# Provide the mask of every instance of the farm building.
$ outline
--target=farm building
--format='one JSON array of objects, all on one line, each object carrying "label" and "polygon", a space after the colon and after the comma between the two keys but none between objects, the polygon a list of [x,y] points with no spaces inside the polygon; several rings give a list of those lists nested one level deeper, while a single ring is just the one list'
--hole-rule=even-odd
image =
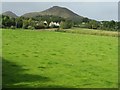
[{"label": "farm building", "polygon": [[61,25],[57,22],[50,22],[49,27],[59,27]]}]

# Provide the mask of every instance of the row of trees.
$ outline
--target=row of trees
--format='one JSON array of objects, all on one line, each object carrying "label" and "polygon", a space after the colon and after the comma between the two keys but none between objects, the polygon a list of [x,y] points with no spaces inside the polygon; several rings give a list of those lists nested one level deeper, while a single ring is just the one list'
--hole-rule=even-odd
[{"label": "row of trees", "polygon": [[[66,20],[60,17],[54,16],[39,16],[32,18],[28,18],[22,17],[14,18],[7,16],[2,15],[1,19],[2,21],[2,25],[0,27],[5,28],[10,28],[14,29],[17,28],[32,29],[37,29],[52,28],[56,28],[56,26],[54,25],[50,26],[48,25],[52,22],[50,21],[55,22],[60,24],[60,28],[65,28],[63,29],[71,28],[73,25],[71,20]],[[45,23],[46,20],[47,23]],[[58,29],[58,26],[57,27]]]},{"label": "row of trees", "polygon": [[[0,27],[5,28],[13,28],[11,29],[17,28],[32,29],[37,29],[52,28],[57,28],[53,25],[51,28],[49,25],[51,21],[56,22],[60,24],[60,28],[66,29],[70,28],[74,26],[75,27],[87,28],[92,29],[96,29],[109,30],[116,31],[120,29],[120,22],[116,22],[112,20],[113,21],[101,21],[91,20],[87,18],[83,18],[82,21],[83,22],[74,22],[71,20],[65,19],[60,17],[54,16],[47,16],[49,15],[43,16],[39,16],[32,18],[28,18],[22,17],[14,18],[7,16],[2,15],[1,19],[2,21],[2,23]],[[48,23],[44,23],[45,20]]]},{"label": "row of trees", "polygon": [[109,21],[103,21],[89,20],[91,21],[85,20],[87,21],[83,21],[80,25],[79,23],[79,27],[87,28],[92,29],[100,29],[105,30],[116,31],[120,30],[120,22],[117,22],[113,20]]}]

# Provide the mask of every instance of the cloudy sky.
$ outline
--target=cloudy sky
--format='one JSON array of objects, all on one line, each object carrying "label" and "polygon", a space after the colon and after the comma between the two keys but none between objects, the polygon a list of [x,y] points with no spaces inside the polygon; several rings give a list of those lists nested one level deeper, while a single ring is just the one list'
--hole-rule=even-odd
[{"label": "cloudy sky", "polygon": [[104,20],[108,20],[108,21],[112,20],[116,20],[117,22],[118,18],[118,2],[3,2],[2,5],[2,12],[9,11],[11,11],[15,13],[20,16],[21,15],[25,14],[25,13],[37,11],[42,11],[49,8],[53,6],[56,6],[65,7],[71,10],[79,15],[87,17],[92,19],[101,20],[99,21]]}]

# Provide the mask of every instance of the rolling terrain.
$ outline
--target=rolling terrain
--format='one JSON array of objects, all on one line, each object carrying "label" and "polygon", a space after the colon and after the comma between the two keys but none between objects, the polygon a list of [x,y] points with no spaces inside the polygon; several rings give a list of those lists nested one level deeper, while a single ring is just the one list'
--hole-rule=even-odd
[{"label": "rolling terrain", "polygon": [[[20,17],[31,18],[42,16],[47,16],[45,15],[50,16],[56,16],[67,19],[74,21],[75,21],[79,22],[77,21],[81,22],[84,17],[79,15],[68,9],[64,7],[54,6],[50,8],[43,11],[33,12],[23,14],[25,15],[19,16]],[[3,14],[4,15],[16,18],[17,17],[19,17],[14,13],[11,11],[7,11],[1,14]]]},{"label": "rolling terrain", "polygon": [[77,19],[75,20],[79,19],[79,20],[83,18],[83,17],[78,15],[72,11],[66,8],[57,6],[54,6],[50,8],[40,12],[35,12],[27,13],[21,16],[26,17],[33,17],[41,15],[49,15],[58,16],[63,18],[67,18],[72,20],[73,19]]}]

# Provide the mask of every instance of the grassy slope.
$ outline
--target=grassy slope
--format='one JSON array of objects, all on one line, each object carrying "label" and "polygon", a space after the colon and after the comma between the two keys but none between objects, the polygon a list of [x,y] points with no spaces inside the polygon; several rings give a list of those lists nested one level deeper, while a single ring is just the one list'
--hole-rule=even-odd
[{"label": "grassy slope", "polygon": [[117,37],[99,36],[89,35],[75,34],[58,32],[40,31],[24,31],[16,30],[18,31],[12,30],[3,30],[3,87],[63,87],[67,88],[68,87],[79,87],[83,88],[90,87],[94,88],[99,87],[117,87],[117,79],[118,81],[117,74],[117,64],[118,66],[117,59],[118,61],[117,54],[118,50],[117,45]]}]

